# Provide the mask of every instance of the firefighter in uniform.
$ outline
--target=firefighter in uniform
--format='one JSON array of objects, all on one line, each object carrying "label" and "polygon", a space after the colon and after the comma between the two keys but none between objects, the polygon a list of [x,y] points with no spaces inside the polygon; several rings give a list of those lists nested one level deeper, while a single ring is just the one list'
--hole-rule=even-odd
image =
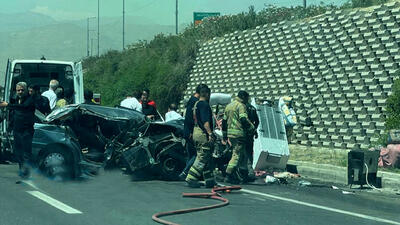
[{"label": "firefighter in uniform", "polygon": [[245,91],[241,90],[233,102],[226,106],[223,120],[222,124],[223,136],[224,140],[229,139],[232,146],[232,156],[228,164],[226,171],[226,177],[225,182],[235,184],[247,182],[248,171],[247,164],[247,160],[248,162],[246,151],[247,133],[254,134],[255,129],[253,124],[249,120],[246,108],[249,98],[249,94]]},{"label": "firefighter in uniform", "polygon": [[193,132],[193,139],[197,154],[194,162],[190,169],[186,178],[187,186],[195,188],[201,187],[199,181],[203,176],[205,183],[206,187],[212,187],[216,184],[215,179],[213,172],[212,161],[212,154],[214,149],[215,137],[213,130],[213,126],[212,113],[211,108],[208,101],[210,97],[210,89],[205,84],[200,90],[200,99],[195,104],[193,108],[193,117],[195,126]]},{"label": "firefighter in uniform", "polygon": [[252,133],[245,133],[247,134],[246,143],[246,152],[248,160],[248,171],[249,171],[248,175],[249,181],[253,181],[255,180],[255,176],[254,171],[252,166],[253,164],[253,153],[254,139],[257,139],[258,137],[257,129],[259,125],[259,119],[257,113],[257,109],[252,105],[248,102],[246,106],[248,117],[250,121],[254,126],[254,132]]}]

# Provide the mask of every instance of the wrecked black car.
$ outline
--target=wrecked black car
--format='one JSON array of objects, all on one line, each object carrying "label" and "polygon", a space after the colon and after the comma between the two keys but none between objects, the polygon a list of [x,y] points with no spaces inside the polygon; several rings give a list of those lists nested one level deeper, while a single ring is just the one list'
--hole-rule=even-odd
[{"label": "wrecked black car", "polygon": [[40,123],[35,123],[35,132],[33,140],[33,158],[40,170],[50,177],[60,176],[65,177],[78,177],[82,175],[95,173],[101,167],[107,168],[120,167],[129,173],[141,172],[145,171],[156,175],[163,179],[172,180],[176,179],[184,166],[186,161],[183,138],[181,136],[184,121],[175,121],[171,123],[151,122],[141,113],[134,110],[122,108],[115,108],[93,105],[80,104],[78,105],[71,105],[55,110]]}]

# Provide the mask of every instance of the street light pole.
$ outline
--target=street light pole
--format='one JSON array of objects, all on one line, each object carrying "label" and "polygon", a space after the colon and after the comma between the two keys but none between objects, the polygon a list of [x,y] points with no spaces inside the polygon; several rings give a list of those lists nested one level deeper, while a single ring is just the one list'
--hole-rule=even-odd
[{"label": "street light pole", "polygon": [[95,17],[88,17],[87,20],[87,56],[89,57],[90,52],[89,51],[89,45],[90,31],[91,31],[89,27],[90,27],[90,19],[97,18]]},{"label": "street light pole", "polygon": [[178,34],[178,0],[176,0],[176,34]]},{"label": "street light pole", "polygon": [[87,18],[87,56],[88,58],[90,53],[89,52],[89,18]]},{"label": "street light pole", "polygon": [[99,12],[100,8],[100,0],[98,0],[98,17],[97,15],[98,21],[97,38],[97,54],[99,58],[100,54],[100,37],[99,39],[100,35],[100,25],[99,27],[100,20],[100,16]]},{"label": "street light pole", "polygon": [[123,38],[122,43],[122,50],[125,50],[125,0],[123,0],[123,32],[122,37],[123,35],[122,40]]}]

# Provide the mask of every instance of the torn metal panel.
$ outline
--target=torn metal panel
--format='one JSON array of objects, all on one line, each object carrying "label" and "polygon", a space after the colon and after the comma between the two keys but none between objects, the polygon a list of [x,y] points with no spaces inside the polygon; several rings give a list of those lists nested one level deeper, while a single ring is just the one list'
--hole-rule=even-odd
[{"label": "torn metal panel", "polygon": [[128,109],[107,107],[95,105],[80,104],[78,105],[69,105],[65,107],[54,110],[53,112],[46,117],[45,122],[51,123],[56,120],[64,120],[69,118],[74,114],[72,113],[77,111],[81,114],[90,115],[94,116],[108,120],[117,120],[115,121],[124,120],[131,120],[133,119],[145,121],[146,119],[145,115],[137,111]]},{"label": "torn metal panel", "polygon": [[278,109],[265,104],[261,105],[256,105],[253,100],[252,104],[256,107],[260,122],[260,125],[257,131],[258,133],[258,138],[254,142],[254,157],[253,168],[256,170],[265,170],[269,168],[285,169],[289,156],[289,150],[284,123],[281,111]]}]

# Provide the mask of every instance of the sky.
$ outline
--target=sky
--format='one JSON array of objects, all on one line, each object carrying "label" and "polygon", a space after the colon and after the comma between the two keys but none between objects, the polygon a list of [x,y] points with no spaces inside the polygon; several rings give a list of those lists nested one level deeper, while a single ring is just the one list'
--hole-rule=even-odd
[{"label": "sky", "polygon": [[[0,13],[18,13],[33,12],[46,15],[60,21],[71,20],[80,20],[88,17],[97,16],[97,0],[0,0],[2,7],[0,7]],[[267,4],[271,4],[279,6],[294,6],[303,4],[303,0],[179,0],[179,23],[190,23],[193,19],[193,12],[220,12],[222,15],[239,13],[243,11],[247,11],[249,6],[253,5],[257,11],[261,9]],[[163,25],[175,25],[175,4],[176,0],[125,0],[125,9],[127,17],[132,16],[131,18],[138,17],[142,17],[151,22]],[[123,0],[100,0],[100,17],[120,17],[122,14],[122,4]],[[316,4],[323,2],[326,4],[342,4],[347,0],[307,0],[307,4]]]}]

